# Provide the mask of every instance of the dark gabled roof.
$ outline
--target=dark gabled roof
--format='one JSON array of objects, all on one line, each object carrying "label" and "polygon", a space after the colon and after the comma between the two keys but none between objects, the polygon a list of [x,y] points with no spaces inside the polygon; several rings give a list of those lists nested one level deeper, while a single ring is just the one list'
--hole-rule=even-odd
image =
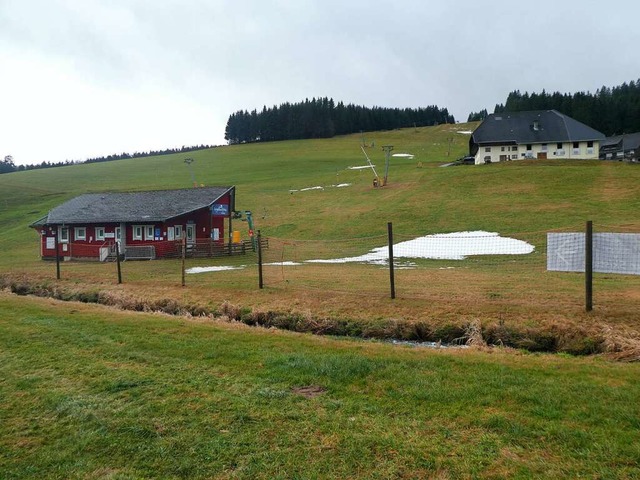
[{"label": "dark gabled roof", "polygon": [[51,210],[45,218],[37,221],[31,226],[40,226],[50,224],[118,223],[141,222],[161,222],[209,206],[235,187],[204,187],[187,189],[116,193],[97,193],[80,195]]},{"label": "dark gabled roof", "polygon": [[490,114],[472,134],[472,141],[477,144],[494,143],[513,143],[524,144],[590,141],[601,140],[605,138],[604,134],[555,110],[547,110],[543,111],[509,112],[498,114]]},{"label": "dark gabled roof", "polygon": [[47,217],[45,214],[45,216],[37,220],[28,226],[36,228],[45,226],[47,223]]},{"label": "dark gabled roof", "polygon": [[640,149],[640,132],[635,132],[637,133],[625,134],[611,137],[607,137],[602,143],[601,141],[601,146],[623,148],[621,149],[625,151],[632,150],[636,150]]}]

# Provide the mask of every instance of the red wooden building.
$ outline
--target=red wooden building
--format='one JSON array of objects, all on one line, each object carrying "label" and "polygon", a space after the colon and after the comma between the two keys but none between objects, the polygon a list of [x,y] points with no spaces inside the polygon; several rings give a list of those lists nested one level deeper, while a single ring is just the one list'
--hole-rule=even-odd
[{"label": "red wooden building", "polygon": [[210,252],[216,247],[222,247],[231,240],[229,236],[232,231],[232,216],[235,209],[235,186],[118,193],[96,193],[80,195],[54,208],[44,217],[31,225],[41,235],[41,255],[43,259],[56,259],[56,243],[60,257],[66,259],[86,259],[105,260],[114,254],[116,241],[120,252],[127,258],[159,258],[176,255],[180,252],[182,236],[186,237],[187,249],[194,250],[200,245],[206,245]]}]

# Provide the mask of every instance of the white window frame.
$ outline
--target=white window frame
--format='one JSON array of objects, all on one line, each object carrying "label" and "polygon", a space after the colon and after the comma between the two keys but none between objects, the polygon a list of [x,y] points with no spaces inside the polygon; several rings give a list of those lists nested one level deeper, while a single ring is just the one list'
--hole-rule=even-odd
[{"label": "white window frame", "polygon": [[183,230],[182,225],[176,225],[174,226],[175,232],[175,239],[180,240],[182,239],[182,232]]},{"label": "white window frame", "polygon": [[145,240],[154,240],[155,236],[154,235],[154,225],[145,225],[144,228],[144,236]]},{"label": "white window frame", "polygon": [[491,147],[485,147],[485,153],[490,153],[491,151]]},{"label": "white window frame", "polygon": [[[87,228],[85,227],[74,227],[74,240],[77,241],[79,240],[86,241],[87,237]],[[80,234],[81,230],[84,233]]]},{"label": "white window frame", "polygon": [[[59,234],[59,242],[62,243],[68,243],[69,241],[69,229],[68,227],[64,227],[60,226],[58,234]],[[66,235],[62,234],[66,233]]]},{"label": "white window frame", "polygon": [[541,145],[541,151],[543,152],[547,152],[548,150],[548,144],[544,143],[542,144]]},{"label": "white window frame", "polygon": [[95,227],[95,239],[99,241],[104,241],[105,239],[105,227]]},{"label": "white window frame", "polygon": [[170,241],[174,241],[175,239],[175,232],[174,227],[170,226],[171,227],[167,227],[167,240]]},{"label": "white window frame", "polygon": [[132,240],[137,241],[142,241],[143,239],[143,235],[144,229],[142,225],[133,225],[132,228]]}]

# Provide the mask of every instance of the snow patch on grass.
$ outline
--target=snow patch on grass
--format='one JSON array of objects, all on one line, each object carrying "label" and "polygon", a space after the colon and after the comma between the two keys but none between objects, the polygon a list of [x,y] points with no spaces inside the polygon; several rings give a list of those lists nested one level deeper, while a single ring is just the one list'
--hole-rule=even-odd
[{"label": "snow patch on grass", "polygon": [[[512,254],[517,255],[528,254],[534,251],[535,247],[523,241],[511,238],[500,237],[498,233],[492,232],[475,231],[471,232],[459,232],[444,234],[429,235],[393,245],[394,257],[399,258],[452,260],[464,260],[467,256],[478,255],[499,255]],[[359,256],[333,259],[309,260],[308,263],[342,263],[359,262],[379,264],[388,260],[388,247],[384,246],[373,249],[369,253]]]},{"label": "snow patch on grass", "polygon": [[227,271],[234,270],[241,270],[247,267],[244,265],[239,266],[221,266],[199,267],[193,267],[186,270],[186,273],[191,274],[211,272]]},{"label": "snow patch on grass", "polygon": [[362,166],[352,166],[347,168],[350,170],[355,170],[370,169],[373,167],[375,167],[375,165],[369,166],[371,165],[364,165]]},{"label": "snow patch on grass", "polygon": [[[418,266],[413,261],[397,261],[401,259],[465,260],[468,256],[479,255],[521,255],[533,253],[535,246],[523,241],[507,237],[501,237],[497,232],[471,231],[429,235],[398,243],[393,245],[395,266],[400,269],[410,269]],[[304,263],[327,264],[358,263],[368,263],[374,265],[386,266],[388,262],[388,245],[374,249],[364,255],[331,259],[320,259],[308,260],[302,263],[290,261],[267,263],[266,266],[299,266]],[[188,269],[186,273],[201,273],[243,269],[247,266],[234,266],[196,267]],[[443,267],[440,269],[451,269],[455,267]]]}]

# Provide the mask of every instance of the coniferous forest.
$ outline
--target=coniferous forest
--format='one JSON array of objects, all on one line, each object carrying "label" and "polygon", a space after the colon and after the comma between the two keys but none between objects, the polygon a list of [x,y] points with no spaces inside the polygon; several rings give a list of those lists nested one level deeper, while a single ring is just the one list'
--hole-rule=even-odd
[{"label": "coniferous forest", "polygon": [[346,105],[342,102],[334,103],[333,99],[324,97],[297,103],[285,103],[271,108],[263,107],[262,111],[238,111],[230,115],[225,129],[225,139],[231,144],[297,139],[324,138],[363,131],[388,130],[398,128],[425,126],[455,122],[454,117],[448,113],[447,109],[434,106],[422,108],[391,108],[375,107],[371,108],[350,104]]},{"label": "coniferous forest", "polygon": [[608,136],[618,135],[628,133],[640,132],[640,79],[611,88],[603,86],[594,93],[596,94],[581,92],[570,94],[556,92],[549,94],[544,90],[540,93],[522,93],[518,90],[511,92],[508,96],[505,104],[497,104],[493,113],[499,113],[521,111],[554,109],[577,120],[586,124]]}]

